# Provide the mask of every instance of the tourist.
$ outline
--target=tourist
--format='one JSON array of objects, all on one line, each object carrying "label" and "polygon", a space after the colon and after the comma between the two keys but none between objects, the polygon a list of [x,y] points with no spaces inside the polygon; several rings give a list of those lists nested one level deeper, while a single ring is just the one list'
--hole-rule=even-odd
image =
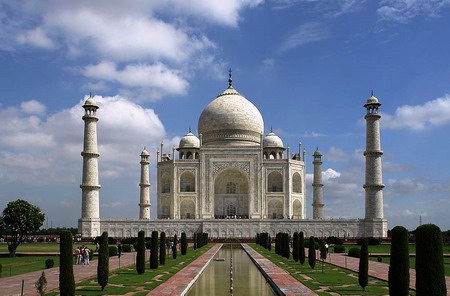
[{"label": "tourist", "polygon": [[122,250],[122,246],[120,242],[118,244],[118,258],[122,257],[121,256]]},{"label": "tourist", "polygon": [[85,264],[89,265],[89,255],[90,251],[86,246],[83,251],[83,255],[84,263]]},{"label": "tourist", "polygon": [[76,263],[77,265],[80,264],[80,251],[78,246],[75,250]]}]

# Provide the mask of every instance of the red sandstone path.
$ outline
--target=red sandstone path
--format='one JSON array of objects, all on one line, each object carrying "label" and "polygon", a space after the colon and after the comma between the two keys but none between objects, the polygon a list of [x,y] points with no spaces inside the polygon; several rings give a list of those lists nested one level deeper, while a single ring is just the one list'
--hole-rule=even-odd
[{"label": "red sandstone path", "polygon": [[[359,258],[355,258],[347,256],[343,254],[337,253],[330,253],[328,259],[325,261],[337,266],[345,268],[353,271],[358,272],[359,268]],[[369,260],[369,276],[386,281],[388,281],[388,275],[389,265],[385,263],[382,263]],[[415,290],[416,273],[415,269],[410,269],[410,289]],[[446,281],[447,289],[450,296],[450,276],[446,276]]]},{"label": "red sandstone path", "polygon": [[[34,284],[39,278],[41,276],[42,270],[40,271],[32,272],[5,278],[0,278],[0,295],[9,296],[20,296],[21,292],[22,280],[24,280],[24,295],[31,296],[39,295],[36,291]],[[94,260],[88,265],[74,265],[74,271],[75,283],[97,275],[97,266],[98,260]],[[47,287],[46,292],[59,288],[59,267],[44,270],[45,272],[47,283]],[[135,263],[135,253],[122,253],[120,260],[120,266],[121,268]],[[109,261],[109,267],[111,271],[119,268],[119,261],[118,257],[111,257]]]}]

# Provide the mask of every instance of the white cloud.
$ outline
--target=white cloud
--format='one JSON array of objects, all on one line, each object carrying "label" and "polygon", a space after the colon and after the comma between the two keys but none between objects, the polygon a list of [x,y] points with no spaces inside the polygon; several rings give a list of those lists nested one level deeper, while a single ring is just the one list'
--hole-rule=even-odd
[{"label": "white cloud", "polygon": [[411,105],[405,105],[397,108],[393,115],[382,113],[383,118],[382,123],[383,128],[395,129],[408,128],[417,131],[422,131],[431,128],[450,124],[450,95],[445,95],[444,97],[429,101],[421,105],[409,106]]},{"label": "white cloud", "polygon": [[[34,116],[25,114],[14,108],[0,109],[0,165],[2,169],[0,173],[0,183],[15,182],[30,184],[52,184],[77,182],[80,176],[82,160],[80,155],[83,141],[83,122],[81,118],[84,112],[82,107],[84,99],[74,106],[60,111],[41,119]],[[120,177],[134,173],[139,162],[139,154],[143,146],[147,146],[149,151],[153,153],[159,145],[165,134],[164,126],[152,109],[146,109],[120,96],[110,97],[94,96],[99,106],[98,139],[100,156],[99,163],[100,173],[103,179]]]},{"label": "white cloud", "polygon": [[23,112],[27,114],[34,114],[39,115],[44,114],[46,110],[46,106],[39,102],[35,100],[31,100],[31,101],[22,102],[20,106],[22,111]]},{"label": "white cloud", "polygon": [[275,5],[274,3],[273,9],[278,10],[291,8],[292,6],[301,5],[305,6],[307,8],[311,7],[322,15],[329,17],[335,17],[344,14],[352,12],[357,11],[366,0],[275,0]]},{"label": "white cloud", "polygon": [[380,5],[381,5],[378,9],[378,13],[382,20],[394,21],[404,23],[408,22],[411,19],[418,16],[438,17],[441,11],[442,10],[450,5],[450,1],[448,0],[383,0]]},{"label": "white cloud", "polygon": [[415,194],[419,193],[424,192],[428,189],[428,186],[421,182],[420,180],[408,178],[403,178],[405,179],[390,179],[387,181],[387,185],[388,185],[386,190],[388,193],[388,195],[401,196]]},{"label": "white cloud", "polygon": [[328,38],[329,34],[327,29],[322,23],[316,22],[310,22],[303,24],[298,27],[289,33],[284,39],[280,47],[280,51],[286,51],[298,47],[311,43],[317,42]]},{"label": "white cloud", "polygon": [[46,49],[54,49],[58,47],[56,43],[48,37],[43,29],[39,27],[36,27],[35,29],[23,31],[18,34],[16,38],[16,39],[19,44],[26,44]]}]

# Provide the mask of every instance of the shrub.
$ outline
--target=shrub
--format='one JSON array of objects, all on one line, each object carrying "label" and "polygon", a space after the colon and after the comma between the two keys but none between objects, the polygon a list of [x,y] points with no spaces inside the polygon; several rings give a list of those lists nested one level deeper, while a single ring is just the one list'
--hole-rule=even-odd
[{"label": "shrub", "polygon": [[343,243],[343,242],[340,238],[332,236],[326,239],[327,244],[342,245]]},{"label": "shrub", "polygon": [[[122,247],[122,251],[127,253],[132,252],[132,249],[130,244],[123,244]],[[136,245],[137,247],[137,243],[136,241]]]},{"label": "shrub", "polygon": [[256,244],[259,245],[260,245],[260,235],[261,234],[257,233],[256,238]]},{"label": "shrub", "polygon": [[377,258],[377,262],[380,262],[380,264],[383,260],[381,256],[378,256]]},{"label": "shrub", "polygon": [[197,248],[197,244],[198,246],[197,241],[198,237],[196,232],[194,232],[193,243],[193,247],[195,251]]},{"label": "shrub", "polygon": [[363,244],[364,238],[360,238],[357,240],[357,244],[359,245],[362,245]]},{"label": "shrub", "polygon": [[442,233],[439,227],[433,224],[426,224],[419,226],[416,230],[416,295],[419,296],[432,295],[436,296],[447,295],[443,258],[443,246]]},{"label": "shrub", "polygon": [[141,274],[145,272],[145,232],[143,231],[139,231],[138,233],[137,250],[136,248],[137,253],[136,258],[136,270],[138,274]]},{"label": "shrub", "polygon": [[285,241],[286,247],[285,245],[286,251],[286,258],[289,259],[290,257],[290,238],[288,233],[286,233],[285,236]]},{"label": "shrub", "polygon": [[177,257],[177,235],[175,234],[173,243],[172,252],[173,259],[176,259]]},{"label": "shrub", "polygon": [[360,248],[354,247],[355,248],[350,248],[348,252],[348,256],[356,258],[360,258],[361,251]]},{"label": "shrub", "polygon": [[389,291],[390,295],[397,295],[404,296],[409,295],[409,285],[410,281],[409,268],[409,254],[408,237],[408,233],[407,229],[401,226],[397,226],[392,229],[391,234],[391,244],[390,263],[388,277]]},{"label": "shrub", "polygon": [[157,231],[153,231],[152,234],[151,244],[150,255],[150,269],[157,269],[158,267],[158,233]]},{"label": "shrub", "polygon": [[36,283],[35,282],[35,287],[39,295],[44,295],[45,291],[47,287],[47,282],[46,277],[44,272],[44,270]]},{"label": "shrub", "polygon": [[280,233],[278,233],[276,234],[275,243],[275,253],[279,255],[280,255]]},{"label": "shrub", "polygon": [[270,235],[268,237],[268,244],[267,248],[270,252],[272,248],[272,239]]},{"label": "shrub", "polygon": [[[121,240],[122,245],[127,244],[133,245],[133,244],[137,243],[138,239],[139,238],[133,237],[129,237],[131,238],[125,238]],[[115,244],[114,242],[113,244]]]},{"label": "shrub", "polygon": [[151,240],[147,241],[146,240],[145,245],[146,249],[150,250],[151,248]]},{"label": "shrub", "polygon": [[368,284],[368,240],[364,239],[362,243],[360,254],[359,269],[358,277],[359,283],[359,284],[365,291],[365,288]]},{"label": "shrub", "polygon": [[73,254],[72,256],[73,249],[72,242],[73,240],[71,232],[67,230],[61,232],[60,237],[60,263],[59,284],[60,294],[63,295],[71,296],[75,295],[75,286],[73,270]]},{"label": "shrub", "polygon": [[159,247],[160,252],[159,261],[160,259],[160,264],[163,265],[165,264],[166,254],[166,239],[165,232],[161,232],[160,237],[160,249]]},{"label": "shrub", "polygon": [[380,244],[380,240],[374,237],[369,237],[368,240],[368,245],[378,245]]},{"label": "shrub", "polygon": [[0,276],[2,272],[2,264],[0,264]]},{"label": "shrub", "polygon": [[334,253],[345,253],[345,246],[343,245],[335,245],[334,248]]},{"label": "shrub", "polygon": [[305,233],[301,232],[299,234],[299,262],[303,265],[305,261],[305,247],[304,234]]},{"label": "shrub", "polygon": [[52,268],[54,265],[54,260],[50,258],[45,261],[45,265],[47,269],[50,268]]},{"label": "shrub", "polygon": [[187,241],[186,234],[184,231],[181,235],[181,253],[182,255],[186,255],[187,251]]},{"label": "shrub", "polygon": [[299,241],[299,236],[298,232],[295,232],[293,238],[293,253],[292,251],[293,259],[296,263],[297,262],[299,258],[298,259],[299,253],[299,245],[298,247]]},{"label": "shrub", "polygon": [[230,238],[225,238],[223,242],[226,243],[240,243],[240,240],[237,238],[232,237]]},{"label": "shrub", "polygon": [[[308,262],[311,268],[314,269],[316,262],[316,253],[314,248],[309,248],[308,255]],[[313,236],[311,236],[309,240],[309,245],[314,245],[315,241]]]},{"label": "shrub", "polygon": [[[103,292],[105,287],[108,283],[109,271],[109,257],[108,238],[108,234],[107,232],[103,232],[99,244],[100,244],[98,257],[97,274],[97,279],[98,283],[101,287],[101,289]],[[114,247],[117,252],[117,249],[114,245]]]},{"label": "shrub", "polygon": [[117,256],[118,254],[118,248],[115,246],[110,246],[109,245],[108,250],[109,257]]}]

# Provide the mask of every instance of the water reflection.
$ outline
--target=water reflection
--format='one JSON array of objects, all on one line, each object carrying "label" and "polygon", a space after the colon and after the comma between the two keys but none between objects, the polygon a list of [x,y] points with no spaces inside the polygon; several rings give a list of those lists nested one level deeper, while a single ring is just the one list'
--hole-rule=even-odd
[{"label": "water reflection", "polygon": [[231,249],[224,245],[214,258],[225,258],[225,261],[212,261],[202,274],[189,292],[187,296],[196,296],[215,295],[219,296],[226,295],[231,295],[230,288],[230,257],[233,256],[233,296],[270,296],[275,295],[263,276],[242,248],[235,248]]}]

